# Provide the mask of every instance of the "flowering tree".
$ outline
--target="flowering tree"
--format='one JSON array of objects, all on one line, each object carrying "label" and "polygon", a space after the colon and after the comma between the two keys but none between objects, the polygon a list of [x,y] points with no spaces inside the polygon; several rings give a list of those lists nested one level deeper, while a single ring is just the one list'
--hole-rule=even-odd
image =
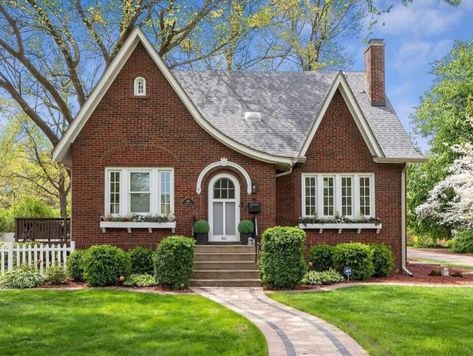
[{"label": "flowering tree", "polygon": [[[447,177],[441,181],[430,191],[426,202],[416,208],[416,213],[421,219],[432,220],[450,229],[469,229],[473,228],[473,143],[464,143],[452,146],[452,151],[460,156],[449,166]],[[469,120],[473,128],[473,119]]]}]

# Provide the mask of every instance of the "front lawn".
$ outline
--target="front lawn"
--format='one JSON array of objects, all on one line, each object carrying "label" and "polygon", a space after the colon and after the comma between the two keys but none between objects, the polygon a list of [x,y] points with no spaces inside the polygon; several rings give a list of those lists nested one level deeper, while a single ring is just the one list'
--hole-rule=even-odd
[{"label": "front lawn", "polygon": [[245,318],[215,303],[197,295],[161,295],[109,290],[54,291],[31,290],[21,291],[0,291],[0,353],[20,355],[83,355],[88,354],[119,355],[267,355],[266,342],[261,332]]},{"label": "front lawn", "polygon": [[271,298],[288,305],[315,315],[335,325],[352,336],[357,341],[372,355],[464,355],[471,354],[473,347],[473,288],[377,286],[358,286],[326,292],[302,293],[277,292],[268,294]]}]

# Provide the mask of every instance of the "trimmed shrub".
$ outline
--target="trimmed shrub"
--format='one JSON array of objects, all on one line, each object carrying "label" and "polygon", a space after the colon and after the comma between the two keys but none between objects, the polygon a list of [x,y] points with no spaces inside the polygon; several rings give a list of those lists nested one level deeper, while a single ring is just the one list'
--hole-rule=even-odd
[{"label": "trimmed shrub", "polygon": [[371,244],[372,252],[372,259],[374,267],[374,276],[379,277],[384,277],[388,276],[391,272],[393,268],[394,264],[394,260],[393,255],[391,249],[387,245],[383,244]]},{"label": "trimmed shrub", "polygon": [[0,287],[3,288],[20,288],[20,289],[37,287],[43,285],[45,281],[43,277],[35,270],[33,266],[23,265],[12,271],[7,273],[0,277]]},{"label": "trimmed shrub", "polygon": [[128,252],[130,256],[131,260],[131,273],[137,275],[148,274],[152,275],[154,273],[153,258],[153,252],[149,249],[141,247],[138,247],[133,249]]},{"label": "trimmed shrub", "polygon": [[312,269],[316,271],[326,271],[333,268],[333,259],[332,261],[334,247],[324,244],[321,245],[317,245],[312,248],[310,252],[310,260],[312,263]]},{"label": "trimmed shrub", "polygon": [[340,282],[344,281],[344,277],[339,273],[332,269],[324,271],[310,271],[306,274],[302,280],[302,284],[309,285],[326,285]]},{"label": "trimmed shrub", "polygon": [[240,233],[245,234],[252,234],[254,230],[254,225],[252,221],[250,220],[244,219],[246,220],[241,220],[238,226],[238,229]]},{"label": "trimmed shrub", "polygon": [[123,250],[114,246],[106,245],[91,246],[85,253],[83,257],[84,280],[91,286],[101,286],[114,285],[118,283],[121,276],[126,276],[130,274],[131,264],[130,256]]},{"label": "trimmed shrub", "polygon": [[192,274],[194,251],[194,240],[183,236],[170,236],[161,241],[156,251],[154,261],[156,281],[161,285],[173,288],[184,288],[188,287]]},{"label": "trimmed shrub", "polygon": [[473,253],[473,229],[470,229],[466,230],[458,231],[454,232],[454,238],[452,239],[451,248],[452,251],[458,253]]},{"label": "trimmed shrub", "polygon": [[83,258],[86,251],[84,250],[75,250],[68,256],[67,263],[67,275],[75,281],[83,281],[83,275],[84,271],[83,264]]},{"label": "trimmed shrub", "polygon": [[205,220],[197,220],[194,224],[194,233],[199,234],[205,234],[209,232],[210,228],[210,227],[209,223]]},{"label": "trimmed shrub", "polygon": [[333,259],[336,270],[341,273],[346,266],[351,267],[353,274],[350,279],[357,280],[362,280],[370,278],[374,272],[374,267],[372,259],[372,249],[368,245],[360,243],[343,243],[335,246],[334,250]]},{"label": "trimmed shrub", "polygon": [[132,274],[128,277],[127,277],[123,284],[124,286],[133,287],[145,287],[158,285],[157,284],[155,277],[149,274]]},{"label": "trimmed shrub", "polygon": [[66,272],[64,268],[60,266],[51,266],[47,268],[45,272],[46,282],[53,284],[62,284],[66,282],[66,278],[67,278]]},{"label": "trimmed shrub", "polygon": [[298,228],[290,227],[274,227],[265,230],[262,236],[262,244],[259,262],[261,273],[262,282],[266,285],[272,288],[283,289],[295,288],[304,276],[307,270],[304,258],[304,251],[306,235],[304,231]]}]

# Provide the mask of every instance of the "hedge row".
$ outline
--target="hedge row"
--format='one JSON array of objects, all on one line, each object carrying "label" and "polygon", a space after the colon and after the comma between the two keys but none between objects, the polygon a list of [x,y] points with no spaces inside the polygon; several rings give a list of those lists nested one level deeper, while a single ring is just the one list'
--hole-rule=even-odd
[{"label": "hedge row", "polygon": [[[93,246],[86,250],[77,250],[70,255],[67,268],[69,276],[74,280],[83,281],[92,286],[100,286],[115,285],[132,274],[132,280],[146,280],[147,286],[152,284],[149,276],[154,277],[157,284],[173,288],[184,288],[188,287],[192,274],[192,269],[194,250],[194,240],[183,236],[171,236],[164,239],[159,245],[155,252],[141,247],[136,248],[127,252],[115,246],[105,245]],[[140,285],[140,282],[130,284]]]},{"label": "hedge row", "polygon": [[351,279],[356,280],[362,280],[367,279],[373,276],[378,277],[384,277],[390,274],[394,265],[394,259],[390,248],[383,244],[375,244],[369,245],[361,243],[346,243],[333,246],[325,245],[318,245],[313,247],[310,253],[310,260],[313,270],[318,271],[325,271],[331,269],[335,269],[341,273],[344,267],[349,266],[353,272]]}]

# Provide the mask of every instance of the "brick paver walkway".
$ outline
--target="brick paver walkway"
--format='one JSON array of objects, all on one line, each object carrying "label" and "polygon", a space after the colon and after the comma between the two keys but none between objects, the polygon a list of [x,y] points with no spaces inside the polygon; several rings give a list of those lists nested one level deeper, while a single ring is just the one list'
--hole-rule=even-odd
[{"label": "brick paver walkway", "polygon": [[194,291],[243,315],[254,323],[263,333],[267,339],[270,356],[291,355],[367,355],[366,351],[361,348],[353,339],[332,325],[320,319],[305,313],[283,305],[267,297],[261,288],[206,287],[208,288],[193,288]]}]

